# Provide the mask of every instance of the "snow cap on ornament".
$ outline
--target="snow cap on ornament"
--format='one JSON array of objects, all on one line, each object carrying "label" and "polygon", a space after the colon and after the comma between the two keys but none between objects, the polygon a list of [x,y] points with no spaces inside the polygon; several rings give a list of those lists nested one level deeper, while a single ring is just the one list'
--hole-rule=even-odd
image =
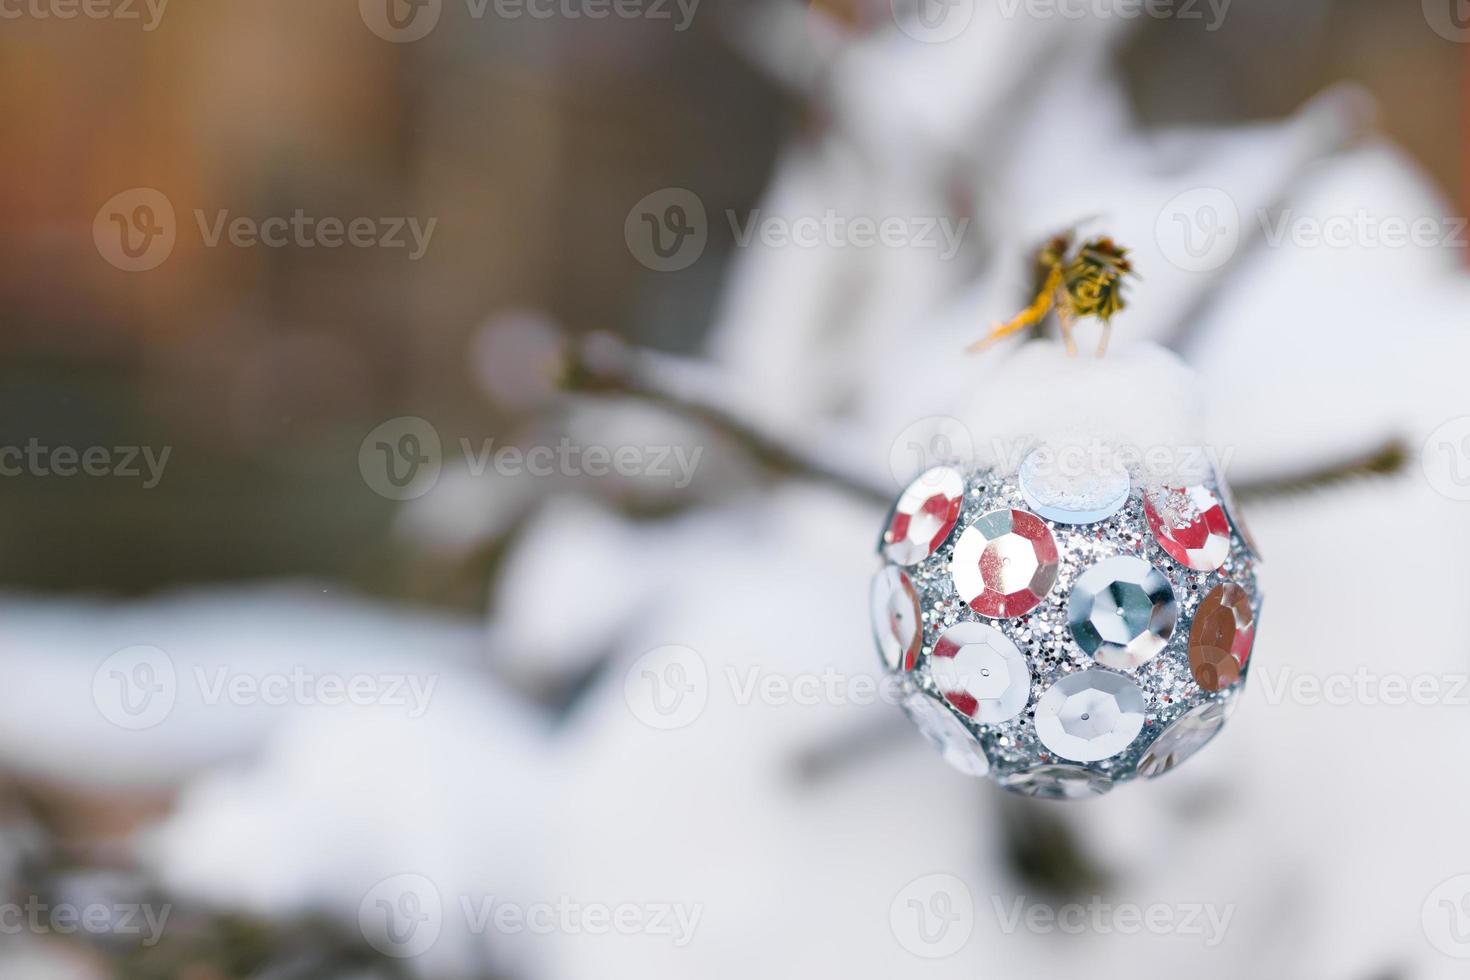
[{"label": "snow cap on ornament", "polygon": [[1070,357],[1059,343],[1035,340],[996,360],[958,416],[975,436],[976,464],[1019,467],[1026,454],[1036,451],[1057,489],[1082,492],[1100,479],[1117,480],[1120,473],[1146,488],[1199,483],[1228,461],[1228,455],[1207,443],[1204,406],[1198,376],[1171,352],[1148,343],[1123,345],[1102,359]]}]

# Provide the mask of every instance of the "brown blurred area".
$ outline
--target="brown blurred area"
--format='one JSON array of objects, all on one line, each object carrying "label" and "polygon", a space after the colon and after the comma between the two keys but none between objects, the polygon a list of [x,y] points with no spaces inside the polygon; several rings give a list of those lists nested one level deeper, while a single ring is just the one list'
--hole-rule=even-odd
[{"label": "brown blurred area", "polygon": [[1389,0],[1337,0],[1331,3],[1267,4],[1234,0],[1223,28],[1207,36],[1186,21],[1147,20],[1124,56],[1140,112],[1150,123],[1200,123],[1283,115],[1335,80],[1349,80],[1363,86],[1378,101],[1378,129],[1409,152],[1463,214],[1470,209],[1470,171],[1466,159],[1467,124],[1464,97],[1470,85],[1470,56],[1464,45],[1448,42],[1426,32],[1422,4]]},{"label": "brown blurred area", "polygon": [[[755,198],[781,126],[778,96],[721,44],[711,19],[697,19],[685,35],[648,21],[567,22],[471,20],[451,3],[433,36],[413,44],[389,44],[366,29],[355,4],[258,0],[170,5],[156,32],[116,21],[13,21],[0,36],[0,111],[9,123],[0,341],[0,444],[172,445],[168,473],[157,489],[22,477],[0,481],[2,578],[13,585],[136,592],[180,582],[266,575],[324,575],[396,590],[384,536],[394,505],[370,492],[357,475],[357,444],[378,421],[408,413],[494,432],[493,410],[476,391],[466,341],[487,316],[509,309],[543,309],[575,330],[641,328],[666,342],[703,317],[708,289],[690,279],[672,295],[653,296],[623,241],[622,222],[630,204],[655,187],[688,181],[732,207]],[[312,216],[437,218],[430,249],[417,263],[386,249],[206,248],[192,212],[288,216],[300,207]],[[178,245],[161,268],[125,274],[101,260],[90,233],[96,210],[118,191],[143,185],[164,191],[178,212]]]},{"label": "brown blurred area", "polygon": [[[355,461],[362,437],[383,419],[411,414],[493,435],[501,421],[475,385],[469,341],[488,316],[521,309],[544,310],[574,333],[609,329],[662,348],[691,349],[705,330],[723,266],[717,227],[709,260],[678,274],[652,275],[629,255],[622,234],[628,207],[657,187],[694,187],[714,212],[754,205],[782,138],[801,121],[797,107],[725,39],[740,6],[705,0],[686,34],[654,21],[474,20],[452,2],[434,35],[413,44],[389,44],[366,29],[354,2],[175,0],[152,33],[135,22],[13,19],[0,28],[0,112],[8,138],[0,285],[0,445],[172,446],[167,475],[156,489],[102,480],[0,478],[0,578],[7,586],[137,593],[187,583],[275,576],[320,576],[371,591],[461,601],[420,587],[387,533],[396,506],[362,484]],[[1236,0],[1228,26],[1207,38],[1176,20],[1147,23],[1124,51],[1138,109],[1150,124],[1280,115],[1336,78],[1358,79],[1381,100],[1383,124],[1465,208],[1459,95],[1466,51],[1424,31],[1417,5],[1394,0],[1342,2],[1294,35],[1260,28],[1268,5]],[[412,263],[402,250],[205,247],[193,213],[213,215],[414,216],[438,221],[428,254]],[[178,246],[164,266],[141,275],[113,269],[94,248],[91,225],[103,201],[134,186],[160,189],[178,211]]]}]

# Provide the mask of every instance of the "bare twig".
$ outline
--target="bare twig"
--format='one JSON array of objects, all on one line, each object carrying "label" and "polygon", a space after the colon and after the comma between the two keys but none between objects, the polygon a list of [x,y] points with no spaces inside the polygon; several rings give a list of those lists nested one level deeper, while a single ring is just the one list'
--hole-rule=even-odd
[{"label": "bare twig", "polygon": [[1338,462],[1319,467],[1241,483],[1234,488],[1238,497],[1245,501],[1276,498],[1314,491],[1354,478],[1391,475],[1401,472],[1409,459],[1409,448],[1403,440],[1395,438],[1362,454],[1348,457]]},{"label": "bare twig", "polygon": [[[569,372],[568,385],[574,391],[596,394],[614,394],[643,399],[704,422],[747,451],[753,460],[774,473],[819,481],[859,498],[885,507],[892,502],[894,490],[850,469],[817,446],[778,436],[718,396],[721,385],[705,366],[636,350],[601,336],[591,345],[596,351],[577,355]],[[1395,439],[1329,465],[1294,471],[1239,484],[1234,489],[1241,500],[1255,500],[1306,492],[1356,477],[1392,475],[1402,470],[1410,453],[1402,439]],[[674,380],[681,371],[688,372],[681,382]]]},{"label": "bare twig", "polygon": [[782,437],[740,411],[729,398],[719,397],[723,387],[718,376],[702,365],[629,347],[610,337],[601,334],[579,348],[567,373],[567,387],[581,393],[623,395],[647,400],[708,424],[746,450],[757,463],[772,471],[824,483],[864,500],[887,507],[894,495],[893,489],[851,470],[817,445]]}]

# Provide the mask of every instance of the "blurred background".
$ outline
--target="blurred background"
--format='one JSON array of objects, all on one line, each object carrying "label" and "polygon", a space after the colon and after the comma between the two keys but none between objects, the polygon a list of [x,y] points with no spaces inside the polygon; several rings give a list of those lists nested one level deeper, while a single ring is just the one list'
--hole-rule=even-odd
[{"label": "blurred background", "polygon": [[[1466,113],[1470,12],[1460,0],[913,0],[332,0],[324,3],[18,0],[0,5],[0,100],[10,177],[0,188],[0,663],[0,976],[217,978],[928,975],[1021,978],[1080,973],[1385,980],[1461,976],[1470,948],[1470,857],[1462,760],[1470,747],[1465,542],[1470,539]],[[748,678],[876,674],[865,609],[873,536],[936,417],[964,416],[964,396],[1005,358],[966,359],[962,347],[1028,301],[1036,243],[1086,218],[1133,249],[1141,275],[1115,340],[1168,345],[1195,368],[1271,575],[1254,690],[1220,742],[1170,779],[1071,808],[1015,799],[947,770],[891,705],[740,697]],[[1126,930],[1109,912],[1077,932],[1011,921],[1013,907],[1232,910],[1214,943],[1186,928]],[[973,908],[921,889],[920,903],[969,930],[954,949],[905,934],[889,916],[932,874],[962,882]],[[1291,687],[1365,669],[1430,681],[1435,695],[1399,704],[1359,686],[1340,704]],[[638,679],[693,656],[696,709],[672,720]],[[863,244],[856,220],[898,221],[896,239]]]}]

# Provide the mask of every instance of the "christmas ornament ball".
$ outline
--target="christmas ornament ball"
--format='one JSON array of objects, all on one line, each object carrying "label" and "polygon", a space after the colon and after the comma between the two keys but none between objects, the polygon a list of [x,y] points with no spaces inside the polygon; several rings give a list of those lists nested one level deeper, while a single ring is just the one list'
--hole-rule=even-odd
[{"label": "christmas ornament ball", "polygon": [[1120,466],[1062,473],[1054,453],[1040,445],[1015,468],[931,466],[902,491],[885,525],[878,550],[885,562],[871,584],[873,626],[884,669],[895,677],[905,711],[951,765],[970,775],[987,776],[1011,791],[1055,800],[1097,795],[1130,778],[1160,776],[1199,750],[1222,729],[1246,680],[1261,603],[1257,555],[1220,473],[1212,470],[1187,486],[1143,482]]}]

